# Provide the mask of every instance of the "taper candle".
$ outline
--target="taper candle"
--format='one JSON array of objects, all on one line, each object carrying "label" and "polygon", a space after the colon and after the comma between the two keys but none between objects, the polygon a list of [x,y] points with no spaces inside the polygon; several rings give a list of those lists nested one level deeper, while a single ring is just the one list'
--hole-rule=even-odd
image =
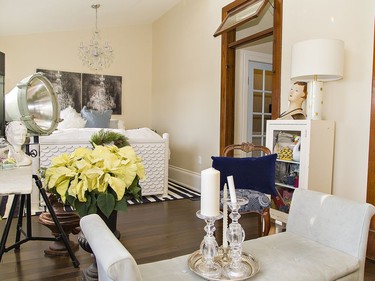
[{"label": "taper candle", "polygon": [[231,202],[232,203],[237,203],[237,201],[234,182],[233,176],[228,176],[227,178],[229,189],[230,196]]},{"label": "taper candle", "polygon": [[227,184],[224,185],[223,194],[223,241],[222,245],[224,249],[228,247],[227,233],[228,223],[228,215],[227,194]]},{"label": "taper candle", "polygon": [[220,172],[213,168],[209,168],[202,171],[201,174],[201,214],[205,216],[212,217],[218,216],[220,214],[219,210],[220,200]]}]

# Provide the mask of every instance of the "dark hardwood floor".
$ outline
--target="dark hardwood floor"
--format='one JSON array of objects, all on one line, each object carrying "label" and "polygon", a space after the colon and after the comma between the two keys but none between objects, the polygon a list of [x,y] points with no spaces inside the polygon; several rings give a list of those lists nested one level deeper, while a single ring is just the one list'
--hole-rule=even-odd
[{"label": "dark hardwood floor", "polygon": [[[200,201],[182,200],[130,206],[127,212],[119,212],[118,217],[118,229],[121,234],[121,241],[134,257],[138,264],[146,263],[191,253],[198,249],[204,234],[204,222],[196,217],[195,213],[200,207]],[[81,249],[77,250],[76,255],[81,264],[79,268],[74,268],[69,257],[53,257],[44,255],[44,249],[47,249],[50,242],[40,241],[29,241],[21,246],[19,251],[12,251],[5,253],[0,264],[0,281],[37,280],[52,280],[56,281],[65,280],[81,280],[82,271],[90,265],[92,260],[90,254]],[[256,216],[241,217],[241,223],[245,229],[247,239],[255,238],[257,234]],[[50,231],[37,222],[37,217],[33,217],[33,235],[50,235]],[[375,280],[375,262],[367,261],[365,281]],[[13,223],[11,233],[8,241],[13,242],[15,223]],[[5,219],[0,224],[0,234],[4,231]],[[71,235],[71,240],[77,242],[77,236]],[[221,227],[217,222],[218,233],[222,232]],[[221,242],[221,235],[218,235],[218,241]],[[274,228],[270,231],[275,232]]]}]

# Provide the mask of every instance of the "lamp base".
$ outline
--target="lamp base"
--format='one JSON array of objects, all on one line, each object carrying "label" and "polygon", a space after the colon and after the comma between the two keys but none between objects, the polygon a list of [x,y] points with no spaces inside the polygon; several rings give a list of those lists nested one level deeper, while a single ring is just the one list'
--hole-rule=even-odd
[{"label": "lamp base", "polygon": [[322,120],[322,116],[323,94],[323,82],[315,81],[310,81],[307,86],[307,90],[308,94],[307,93],[306,109],[307,119],[312,120]]}]

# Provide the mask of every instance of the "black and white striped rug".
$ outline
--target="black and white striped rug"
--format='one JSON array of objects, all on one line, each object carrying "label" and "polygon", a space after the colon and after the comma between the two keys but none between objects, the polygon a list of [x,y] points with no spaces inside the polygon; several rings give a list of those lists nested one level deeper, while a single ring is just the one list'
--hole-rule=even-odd
[{"label": "black and white striped rug", "polygon": [[[195,200],[199,198],[200,197],[200,193],[191,189],[174,182],[169,180],[168,183],[168,196],[164,197],[161,195],[154,195],[144,196],[142,197],[143,203],[148,203],[159,202],[176,200],[183,199],[188,199]],[[127,201],[128,205],[131,205],[137,204],[139,203],[135,200],[129,200]]]}]

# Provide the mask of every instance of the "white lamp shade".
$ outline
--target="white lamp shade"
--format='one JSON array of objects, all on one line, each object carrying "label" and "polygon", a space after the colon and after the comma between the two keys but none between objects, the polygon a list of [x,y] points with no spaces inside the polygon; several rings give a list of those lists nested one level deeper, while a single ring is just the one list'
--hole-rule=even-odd
[{"label": "white lamp shade", "polygon": [[309,81],[313,80],[322,81],[330,81],[342,79],[343,75],[344,53],[344,42],[336,39],[313,39],[315,40],[310,40],[299,42],[293,45],[292,50],[291,77],[292,81]]}]

